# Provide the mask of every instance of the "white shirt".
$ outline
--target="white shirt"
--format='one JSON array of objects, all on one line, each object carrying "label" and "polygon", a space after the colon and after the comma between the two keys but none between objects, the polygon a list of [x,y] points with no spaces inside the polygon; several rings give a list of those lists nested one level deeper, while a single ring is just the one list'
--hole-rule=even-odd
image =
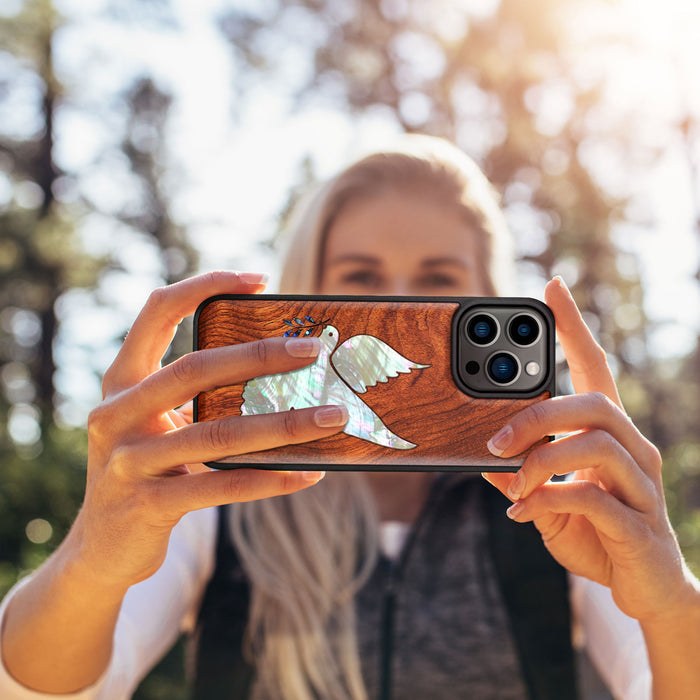
[{"label": "white shirt", "polygon": [[[207,509],[187,514],[173,530],[166,559],[156,574],[131,588],[125,597],[116,628],[111,662],[103,677],[94,685],[77,693],[54,695],[32,691],[19,684],[6,672],[0,653],[0,699],[5,700],[50,700],[57,697],[66,700],[128,700],[142,679],[172,645],[182,632],[192,628],[206,584],[213,573],[215,563],[216,509]],[[581,577],[570,576],[571,598],[574,626],[599,674],[615,697],[621,700],[645,700],[651,698],[651,677],[644,640],[638,622],[622,613],[614,603],[609,589]],[[399,550],[406,531],[395,523],[386,523],[383,529],[383,546],[389,555]],[[8,594],[0,607],[0,630],[8,602],[23,582],[19,582]]]}]

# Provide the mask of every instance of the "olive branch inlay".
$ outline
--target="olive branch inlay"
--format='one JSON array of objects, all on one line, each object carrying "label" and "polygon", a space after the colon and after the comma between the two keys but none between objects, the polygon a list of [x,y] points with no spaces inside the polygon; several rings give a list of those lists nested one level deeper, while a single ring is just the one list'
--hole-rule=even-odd
[{"label": "olive branch inlay", "polygon": [[292,328],[287,329],[283,335],[283,337],[303,337],[312,335],[321,330],[326,323],[328,323],[329,319],[319,322],[315,321],[311,316],[305,316],[305,321],[299,318],[289,319],[283,319],[283,322]]}]

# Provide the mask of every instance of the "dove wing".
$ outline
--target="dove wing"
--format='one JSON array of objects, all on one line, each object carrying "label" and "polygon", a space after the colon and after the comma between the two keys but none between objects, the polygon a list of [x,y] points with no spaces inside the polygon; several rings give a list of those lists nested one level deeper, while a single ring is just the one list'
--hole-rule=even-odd
[{"label": "dove wing", "polygon": [[337,375],[333,374],[334,378],[328,383],[327,400],[329,404],[345,405],[348,411],[348,420],[342,432],[347,434],[386,447],[405,450],[415,448],[415,444],[400,437],[386,427],[379,416],[355,393]]},{"label": "dove wing", "polygon": [[386,382],[391,377],[396,377],[400,373],[407,373],[414,369],[421,369],[431,366],[412,362],[398,353],[385,342],[373,336],[367,335],[357,335],[350,338],[340,345],[331,357],[331,361],[336,371],[349,386],[358,393],[365,393],[368,387],[374,386],[379,382]]}]

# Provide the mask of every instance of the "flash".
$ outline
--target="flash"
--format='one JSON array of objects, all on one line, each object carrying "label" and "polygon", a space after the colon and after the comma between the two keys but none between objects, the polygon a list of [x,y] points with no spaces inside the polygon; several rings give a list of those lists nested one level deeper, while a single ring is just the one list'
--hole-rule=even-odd
[{"label": "flash", "polygon": [[525,370],[529,376],[534,376],[540,373],[540,367],[539,363],[533,361],[526,364]]}]

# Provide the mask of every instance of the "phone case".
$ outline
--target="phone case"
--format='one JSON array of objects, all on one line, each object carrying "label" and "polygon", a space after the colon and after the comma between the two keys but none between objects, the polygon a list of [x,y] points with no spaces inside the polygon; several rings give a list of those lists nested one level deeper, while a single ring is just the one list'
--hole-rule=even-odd
[{"label": "phone case", "polygon": [[[507,459],[493,457],[485,443],[515,414],[526,406],[554,395],[554,321],[547,306],[533,299],[482,298],[286,296],[272,295],[222,295],[205,300],[194,315],[194,350],[198,350],[274,337],[318,336],[323,346],[317,360],[309,367],[277,375],[254,378],[242,384],[222,387],[199,394],[194,401],[194,420],[204,421],[225,417],[278,411],[336,402],[346,406],[350,416],[344,432],[315,441],[230,457],[207,464],[216,468],[254,467],[276,469],[376,470],[515,471],[522,463],[526,454]],[[497,313],[499,308],[536,310],[543,326],[543,377],[536,387],[526,392],[514,392],[503,386],[476,392],[467,387],[455,365],[465,363],[464,318],[476,308]]]}]

